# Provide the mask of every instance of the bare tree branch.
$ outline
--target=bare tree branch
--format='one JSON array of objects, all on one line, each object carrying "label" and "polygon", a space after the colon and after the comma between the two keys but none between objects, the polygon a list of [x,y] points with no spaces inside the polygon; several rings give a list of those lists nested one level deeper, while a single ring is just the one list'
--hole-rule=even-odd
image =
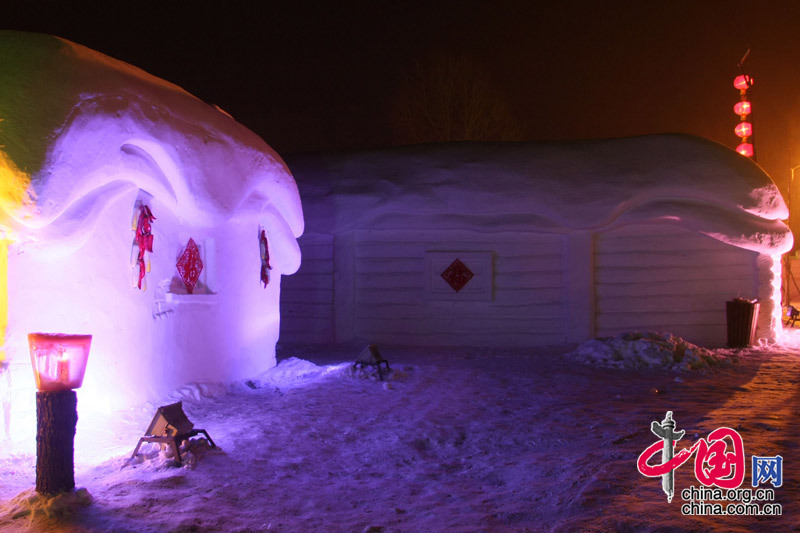
[{"label": "bare tree branch", "polygon": [[469,140],[498,141],[520,140],[521,128],[509,110],[501,93],[492,82],[488,73],[466,58],[441,55],[435,55],[425,61],[416,63],[398,92],[393,113],[399,142],[408,143],[441,142]]}]

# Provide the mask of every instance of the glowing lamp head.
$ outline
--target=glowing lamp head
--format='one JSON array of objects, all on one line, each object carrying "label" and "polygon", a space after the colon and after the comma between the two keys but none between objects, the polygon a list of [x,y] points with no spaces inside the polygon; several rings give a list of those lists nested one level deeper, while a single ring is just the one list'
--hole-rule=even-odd
[{"label": "glowing lamp head", "polygon": [[750,143],[742,143],[736,147],[736,151],[740,154],[746,157],[753,157],[754,153],[754,146]]},{"label": "glowing lamp head", "polygon": [[750,88],[753,84],[753,78],[747,75],[738,75],[734,80],[734,87],[739,90],[744,91]]},{"label": "glowing lamp head", "polygon": [[81,387],[84,376],[91,343],[92,335],[86,335],[30,333],[28,337],[30,353],[37,389],[48,392],[69,390]]},{"label": "glowing lamp head", "polygon": [[742,138],[749,137],[752,133],[752,124],[748,122],[740,122],[735,128],[735,133],[738,137]]},{"label": "glowing lamp head", "polygon": [[751,113],[751,102],[744,100],[735,104],[733,109],[735,114],[741,116],[745,116]]}]

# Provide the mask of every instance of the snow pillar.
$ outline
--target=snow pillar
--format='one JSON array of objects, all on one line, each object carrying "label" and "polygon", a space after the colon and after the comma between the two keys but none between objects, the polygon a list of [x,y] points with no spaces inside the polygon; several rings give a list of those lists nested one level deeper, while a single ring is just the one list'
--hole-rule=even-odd
[{"label": "snow pillar", "polygon": [[567,241],[565,277],[565,283],[567,295],[567,342],[581,342],[595,337],[595,293],[594,234],[589,231],[577,231],[568,235]]},{"label": "snow pillar", "polygon": [[781,256],[772,256],[765,254],[759,254],[756,260],[758,277],[757,281],[756,296],[760,304],[759,317],[756,329],[756,339],[765,339],[770,342],[777,341],[781,331],[782,311],[780,304],[782,279],[781,266]]},{"label": "snow pillar", "polygon": [[335,235],[333,245],[333,263],[334,271],[333,294],[333,330],[334,342],[339,343],[349,341],[355,337],[355,277],[356,273],[355,256],[355,231]]}]

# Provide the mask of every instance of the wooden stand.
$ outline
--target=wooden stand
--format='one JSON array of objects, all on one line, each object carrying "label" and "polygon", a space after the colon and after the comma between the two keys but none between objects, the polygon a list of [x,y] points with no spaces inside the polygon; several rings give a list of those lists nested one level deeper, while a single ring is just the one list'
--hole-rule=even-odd
[{"label": "wooden stand", "polygon": [[212,448],[217,448],[205,429],[193,429],[187,433],[171,436],[145,436],[141,437],[131,457],[132,460],[137,454],[141,444],[145,442],[158,443],[164,445],[170,446],[174,454],[178,467],[182,466],[182,461],[180,453],[180,446],[183,441],[188,440],[192,437],[201,434],[205,436]]},{"label": "wooden stand", "polygon": [[50,392],[37,391],[36,395],[37,413],[37,446],[36,491],[40,494],[50,496],[73,490],[75,486],[74,475],[74,440],[77,422],[77,396],[74,390]]},{"label": "wooden stand", "polygon": [[162,445],[167,445],[171,447],[179,468],[182,463],[179,446],[183,441],[200,434],[204,435],[212,447],[217,448],[205,429],[195,429],[193,424],[187,417],[182,408],[182,401],[165,406],[159,407],[144,436],[140,438],[131,456],[131,460],[136,456],[141,445],[145,442],[158,443]]},{"label": "wooden stand", "polygon": [[374,366],[377,368],[380,380],[383,381],[383,373],[381,365],[385,365],[387,372],[391,371],[388,361],[382,357],[376,344],[371,344],[360,353],[355,362],[353,368],[359,367],[363,369],[364,366]]}]

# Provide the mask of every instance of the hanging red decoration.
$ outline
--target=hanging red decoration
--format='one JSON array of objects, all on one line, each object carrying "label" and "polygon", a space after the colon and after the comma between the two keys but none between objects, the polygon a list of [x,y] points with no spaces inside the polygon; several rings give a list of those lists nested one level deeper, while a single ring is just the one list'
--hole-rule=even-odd
[{"label": "hanging red decoration", "polygon": [[[754,158],[755,153],[754,144],[748,141],[753,134],[753,126],[752,121],[748,121],[748,116],[751,112],[751,104],[747,96],[747,91],[753,84],[753,80],[748,74],[741,74],[734,79],[734,87],[740,91],[740,101],[735,104],[733,108],[734,112],[740,117],[740,122],[734,129],[735,134],[742,140],[735,150],[746,157]],[[747,52],[743,57],[739,64],[740,69],[750,52],[749,48]]]},{"label": "hanging red decoration", "polygon": [[744,100],[735,104],[733,109],[735,114],[743,117],[751,113],[751,104],[748,100]]},{"label": "hanging red decoration", "polygon": [[198,247],[193,240],[190,238],[184,251],[178,260],[177,265],[178,272],[185,286],[188,293],[192,294],[195,287],[198,281],[203,268],[203,264]]},{"label": "hanging red decoration", "polygon": [[735,88],[741,91],[745,91],[750,88],[753,84],[753,78],[746,74],[742,74],[735,78],[733,83]]},{"label": "hanging red decoration", "polygon": [[269,248],[265,230],[261,229],[259,240],[260,248],[261,265],[260,274],[260,279],[266,289],[270,279],[269,272],[272,268],[269,262],[270,261],[269,254]]},{"label": "hanging red decoration", "polygon": [[743,121],[738,124],[735,128],[735,133],[738,137],[743,138],[749,137],[752,133],[752,123]]},{"label": "hanging red decoration", "polygon": [[153,215],[149,207],[145,205],[141,205],[135,231],[135,246],[138,247],[137,261],[138,271],[139,269],[137,287],[141,290],[147,289],[144,280],[146,273],[149,269],[149,261],[146,260],[145,253],[148,252],[152,253],[154,237],[152,233],[152,222],[156,219]]},{"label": "hanging red decoration", "polygon": [[736,151],[740,154],[747,157],[752,157],[754,153],[754,149],[753,144],[749,143],[742,143],[737,146]]}]

